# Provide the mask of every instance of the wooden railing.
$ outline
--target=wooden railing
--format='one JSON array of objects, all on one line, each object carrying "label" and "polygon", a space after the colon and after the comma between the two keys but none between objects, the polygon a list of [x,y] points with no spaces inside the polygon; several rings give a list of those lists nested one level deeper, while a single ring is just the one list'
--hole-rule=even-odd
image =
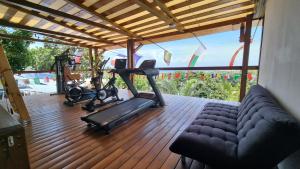
[{"label": "wooden railing", "polygon": [[[213,67],[162,67],[157,69],[162,70],[242,70],[242,66],[231,66],[233,67],[225,66],[215,66]],[[257,66],[248,66],[248,70],[257,70],[260,68]]]},{"label": "wooden railing", "polygon": [[[243,68],[242,66],[212,66],[210,67],[163,67],[157,68],[160,70],[165,71],[163,70],[179,71],[191,71],[195,70],[206,71],[212,70],[210,71],[217,70],[241,70],[242,72]],[[13,73],[17,74],[32,73],[52,73],[56,71],[50,70],[39,70],[37,71],[17,71]],[[259,66],[248,66],[247,69],[250,70],[258,70],[259,72]],[[241,85],[240,89],[242,90],[240,91],[246,91],[246,89],[242,89],[242,88],[246,88],[246,86]],[[247,80],[247,78],[247,76],[241,76],[241,81],[243,80]],[[81,72],[87,71],[91,71],[91,69],[87,69],[89,70],[75,70]],[[246,78],[246,79],[242,79],[245,78]]]}]

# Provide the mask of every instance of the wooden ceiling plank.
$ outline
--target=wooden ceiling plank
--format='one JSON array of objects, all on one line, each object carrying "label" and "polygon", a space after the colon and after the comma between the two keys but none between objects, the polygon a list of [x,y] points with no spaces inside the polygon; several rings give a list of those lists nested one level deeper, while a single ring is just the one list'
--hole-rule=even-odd
[{"label": "wooden ceiling plank", "polygon": [[148,24],[144,26],[138,27],[130,30],[133,32],[141,31],[142,30],[151,29],[151,27],[156,27],[158,25],[163,25],[163,21],[160,21],[156,22],[151,22]]},{"label": "wooden ceiling plank", "polygon": [[0,19],[2,19],[5,15],[8,9],[9,8],[0,4]]},{"label": "wooden ceiling plank", "polygon": [[245,9],[247,10],[237,11],[225,14],[215,16],[203,19],[194,21],[195,22],[190,22],[182,25],[186,26],[193,25],[199,24],[197,25],[200,25],[204,23],[204,22],[213,21],[219,19],[233,16],[238,15],[245,13],[253,12],[253,10],[251,9]]},{"label": "wooden ceiling plank", "polygon": [[[48,30],[32,27],[27,26],[13,23],[11,23],[5,20],[1,19],[0,21],[0,25],[10,27],[17,28],[34,32],[43,33],[45,34],[56,35],[67,37],[78,39],[90,41],[93,41],[103,43],[107,43],[105,40],[105,42],[101,40],[97,39],[94,39],[81,36],[77,36],[72,34],[67,34],[59,32],[56,32]],[[113,43],[108,43],[111,44],[115,44]]]},{"label": "wooden ceiling plank", "polygon": [[0,0],[3,2],[9,3],[11,4],[23,6],[31,9],[36,10],[40,12],[43,12],[60,17],[62,17],[70,19],[75,21],[80,22],[97,27],[99,27],[107,30],[124,34],[124,32],[118,29],[117,29],[95,22],[73,15],[71,15],[67,13],[52,9],[38,4],[32,3],[28,1],[10,0]]},{"label": "wooden ceiling plank", "polygon": [[8,21],[16,14],[17,10],[10,8],[8,8],[8,9],[5,14],[4,13],[3,19]]},{"label": "wooden ceiling plank", "polygon": [[224,15],[230,13],[241,11],[245,10],[254,11],[254,7],[256,6],[253,5],[249,5],[251,6],[247,6],[239,8],[230,9],[228,8],[230,10],[218,10],[214,12],[209,12],[198,15],[195,17],[191,18],[187,18],[181,21],[183,22],[180,23],[184,24],[196,21],[199,21],[204,19],[209,18],[216,16]]},{"label": "wooden ceiling plank", "polygon": [[[190,8],[187,10],[182,11],[178,12],[173,12],[174,16],[176,17],[187,14],[200,11],[209,9],[210,8],[222,5],[229,3],[236,2],[238,2],[238,0],[219,0],[221,1],[211,2],[213,3],[204,4],[204,5],[193,8]],[[242,0],[242,2],[247,1],[251,1],[249,0]]]},{"label": "wooden ceiling plank", "polygon": [[126,0],[114,0],[110,1],[109,3],[107,3],[104,5],[95,10],[96,12],[100,14],[116,6],[121,4],[122,3],[126,2]]},{"label": "wooden ceiling plank", "polygon": [[[67,22],[63,21],[58,21],[53,17],[49,15],[47,16],[42,15],[37,11],[33,10],[29,10],[21,7],[17,5],[11,4],[4,2],[0,1],[3,5],[8,6],[15,9],[26,13],[32,15],[46,20],[62,26],[70,29],[87,35],[104,41],[107,41],[107,43],[113,43],[103,39],[102,39],[95,35],[91,33],[87,33],[86,30],[80,29],[74,25],[68,25]],[[46,29],[45,26],[44,28]]]},{"label": "wooden ceiling plank", "polygon": [[[210,25],[211,24],[223,22],[234,19],[246,17],[248,15],[253,14],[253,11],[249,11],[251,12],[243,13],[236,15],[221,18],[213,20],[209,20],[205,22],[203,22],[200,26]],[[188,29],[199,27],[199,24],[193,24],[195,25],[190,25],[184,26]]]},{"label": "wooden ceiling plank", "polygon": [[[180,21],[187,20],[193,18],[198,17],[198,15],[207,15],[211,13],[224,12],[222,11],[229,10],[246,6],[252,5],[254,4],[250,1],[244,0],[247,2],[240,1],[242,2],[236,1],[234,1],[218,5],[210,7],[204,9],[198,10],[194,12],[190,12],[186,14],[177,15],[178,20]],[[204,14],[205,13],[207,14]]]},{"label": "wooden ceiling plank", "polygon": [[17,11],[14,16],[10,19],[10,22],[17,23],[21,22],[26,16],[26,13],[19,11]]},{"label": "wooden ceiling plank", "polygon": [[88,7],[82,4],[81,2],[84,2],[81,0],[66,0],[66,1],[71,3],[75,6],[81,9],[86,11],[92,15],[97,17],[102,20],[114,26],[119,29],[120,29],[118,33],[122,32],[121,34],[129,36],[133,36],[133,35],[130,31],[125,28],[124,28],[112,21],[107,18],[101,14],[100,14],[95,11],[97,9],[92,5]]},{"label": "wooden ceiling plank", "polygon": [[135,4],[133,5],[132,5],[128,7],[121,9],[120,10],[113,13],[114,14],[107,15],[107,18],[110,19],[114,18],[123,14],[131,11],[135,9],[139,8],[139,6]]},{"label": "wooden ceiling plank", "polygon": [[[119,12],[119,11],[132,6],[136,6],[140,7],[138,5],[131,2],[131,1],[127,1],[114,7],[104,12],[105,16],[108,18],[109,18],[108,16],[116,13]],[[96,8],[95,5],[94,7]]]}]

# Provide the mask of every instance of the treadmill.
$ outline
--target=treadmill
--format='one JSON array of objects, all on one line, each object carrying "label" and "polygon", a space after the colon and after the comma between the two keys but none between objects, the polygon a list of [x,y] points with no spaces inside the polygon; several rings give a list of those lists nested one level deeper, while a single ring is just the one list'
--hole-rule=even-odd
[{"label": "treadmill", "polygon": [[[88,115],[80,118],[84,121],[88,123],[88,126],[96,126],[104,130],[109,135],[110,130],[142,112],[146,109],[151,107],[160,106],[164,106],[165,104],[164,100],[159,90],[156,85],[155,81],[153,77],[159,75],[159,69],[155,69],[156,60],[146,60],[141,64],[139,68],[129,69],[125,69],[126,65],[126,59],[116,59],[115,64],[115,70],[114,68],[115,73],[119,74],[120,76],[126,84],[128,88],[132,93],[134,97],[128,100],[116,105],[98,112],[92,113]],[[135,87],[129,77],[134,74],[145,75],[154,93],[139,93]]]}]

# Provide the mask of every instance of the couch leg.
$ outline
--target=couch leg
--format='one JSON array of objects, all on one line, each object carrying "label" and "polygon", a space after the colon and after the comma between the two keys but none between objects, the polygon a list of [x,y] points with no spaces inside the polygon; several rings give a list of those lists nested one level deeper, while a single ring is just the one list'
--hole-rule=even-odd
[{"label": "couch leg", "polygon": [[185,156],[181,155],[181,161],[184,166],[186,164],[186,160]]}]

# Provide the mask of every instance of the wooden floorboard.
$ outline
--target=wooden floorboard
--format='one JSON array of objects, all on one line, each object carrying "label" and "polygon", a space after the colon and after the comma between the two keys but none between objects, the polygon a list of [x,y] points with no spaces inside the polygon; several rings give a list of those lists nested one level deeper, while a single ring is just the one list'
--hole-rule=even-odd
[{"label": "wooden floorboard", "polygon": [[[191,122],[201,111],[204,105],[211,100],[189,97],[169,95],[164,95],[165,100],[167,105],[162,108],[152,108],[123,124],[112,131],[108,136],[102,131],[87,127],[86,123],[80,120],[80,117],[88,114],[80,108],[83,104],[78,104],[73,107],[68,107],[63,105],[64,97],[59,95],[50,96],[48,95],[33,96],[25,97],[25,101],[32,118],[32,123],[25,127],[27,143],[31,167],[32,169],[65,168],[80,168],[84,169],[91,168],[108,168],[112,169],[117,168],[152,168],[150,169],[162,168],[166,169],[173,168],[201,168],[197,161],[189,160],[187,165],[182,165],[179,155],[170,152],[169,147],[178,136]],[[128,92],[122,91],[121,94],[124,99],[130,97]]]}]

